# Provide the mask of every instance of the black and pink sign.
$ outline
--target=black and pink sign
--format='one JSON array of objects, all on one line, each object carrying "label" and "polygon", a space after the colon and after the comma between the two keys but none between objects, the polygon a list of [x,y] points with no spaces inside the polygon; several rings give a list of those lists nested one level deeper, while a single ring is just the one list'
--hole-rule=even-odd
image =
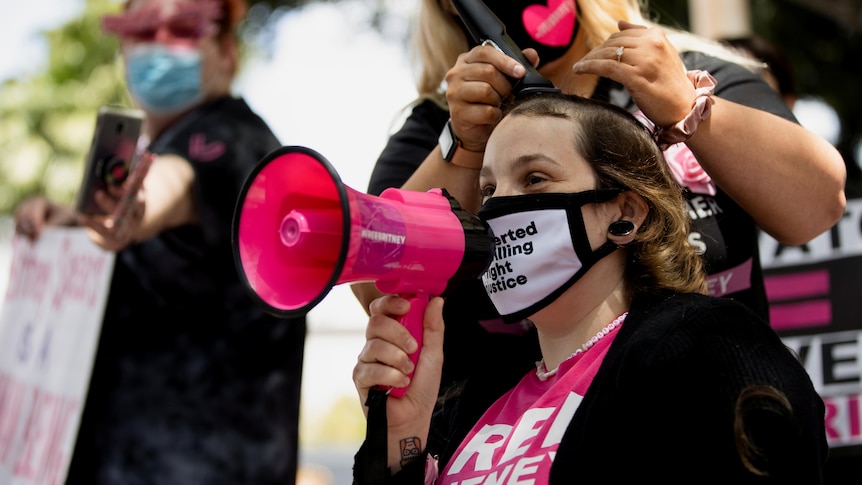
[{"label": "black and pink sign", "polygon": [[826,404],[826,429],[830,447],[853,447],[862,453],[862,280],[862,199],[848,200],[846,214],[834,227],[804,246],[782,246],[768,236],[762,234],[760,242],[772,326],[799,356]]}]

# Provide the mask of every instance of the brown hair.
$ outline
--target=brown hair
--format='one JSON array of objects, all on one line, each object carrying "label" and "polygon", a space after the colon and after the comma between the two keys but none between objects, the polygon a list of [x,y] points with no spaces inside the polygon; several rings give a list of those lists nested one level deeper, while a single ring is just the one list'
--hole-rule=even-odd
[{"label": "brown hair", "polygon": [[[777,465],[769,460],[776,457],[767,456],[757,442],[765,439],[763,425],[785,419],[792,415],[793,409],[787,397],[779,390],[771,386],[760,385],[745,387],[738,396],[734,412],[734,436],[737,452],[745,468],[756,475],[763,476],[770,476],[769,470]],[[761,423],[757,427],[754,423]]]},{"label": "brown hair", "polygon": [[572,139],[576,149],[590,164],[597,174],[600,188],[621,188],[635,192],[646,201],[649,211],[634,240],[626,246],[629,256],[626,265],[626,280],[632,295],[664,289],[682,292],[706,293],[706,281],[702,260],[688,241],[690,220],[686,212],[682,188],[672,176],[661,151],[649,130],[632,115],[623,109],[607,103],[572,95],[558,94],[544,94],[516,100],[507,109],[507,116],[559,117],[570,121],[574,124]]}]

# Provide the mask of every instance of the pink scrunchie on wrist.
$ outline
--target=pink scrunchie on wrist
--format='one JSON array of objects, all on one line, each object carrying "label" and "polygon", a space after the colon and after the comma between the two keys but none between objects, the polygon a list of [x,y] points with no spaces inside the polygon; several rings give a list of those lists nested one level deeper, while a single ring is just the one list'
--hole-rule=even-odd
[{"label": "pink scrunchie on wrist", "polygon": [[713,101],[710,97],[714,92],[717,82],[715,78],[705,70],[692,70],[685,73],[696,89],[696,93],[692,110],[684,119],[666,128],[660,128],[656,131],[655,136],[662,150],[672,145],[686,141],[695,133],[700,122],[706,119],[710,116]]}]

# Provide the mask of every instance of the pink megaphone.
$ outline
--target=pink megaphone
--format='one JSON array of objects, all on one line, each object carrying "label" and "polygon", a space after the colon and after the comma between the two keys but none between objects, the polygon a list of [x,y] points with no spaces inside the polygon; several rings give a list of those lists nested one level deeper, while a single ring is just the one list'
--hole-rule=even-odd
[{"label": "pink megaphone", "polygon": [[[357,192],[343,184],[335,170],[323,156],[306,147],[281,147],[262,158],[247,179],[238,199],[233,221],[234,257],[240,274],[253,296],[271,314],[286,317],[303,315],[319,303],[335,285],[348,282],[373,281],[380,292],[401,295],[411,301],[411,310],[400,320],[422,346],[424,312],[430,297],[443,294],[449,285],[480,276],[489,266],[493,256],[493,235],[489,226],[475,215],[460,208],[456,200],[439,188],[424,192],[388,189],[378,197]],[[399,398],[407,389],[392,389],[390,394]],[[415,365],[419,354],[418,350],[411,357]]]}]

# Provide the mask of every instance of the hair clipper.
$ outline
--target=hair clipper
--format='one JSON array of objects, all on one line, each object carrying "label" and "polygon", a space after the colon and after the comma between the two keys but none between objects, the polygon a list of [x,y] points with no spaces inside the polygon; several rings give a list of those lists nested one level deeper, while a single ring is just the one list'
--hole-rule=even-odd
[{"label": "hair clipper", "polygon": [[522,51],[506,33],[506,27],[482,0],[451,0],[454,6],[458,12],[461,20],[476,42],[483,45],[487,44],[492,46],[499,51],[520,62],[526,69],[526,75],[519,79],[510,78],[514,96],[538,93],[560,92],[551,81],[542,76],[523,55]]}]

